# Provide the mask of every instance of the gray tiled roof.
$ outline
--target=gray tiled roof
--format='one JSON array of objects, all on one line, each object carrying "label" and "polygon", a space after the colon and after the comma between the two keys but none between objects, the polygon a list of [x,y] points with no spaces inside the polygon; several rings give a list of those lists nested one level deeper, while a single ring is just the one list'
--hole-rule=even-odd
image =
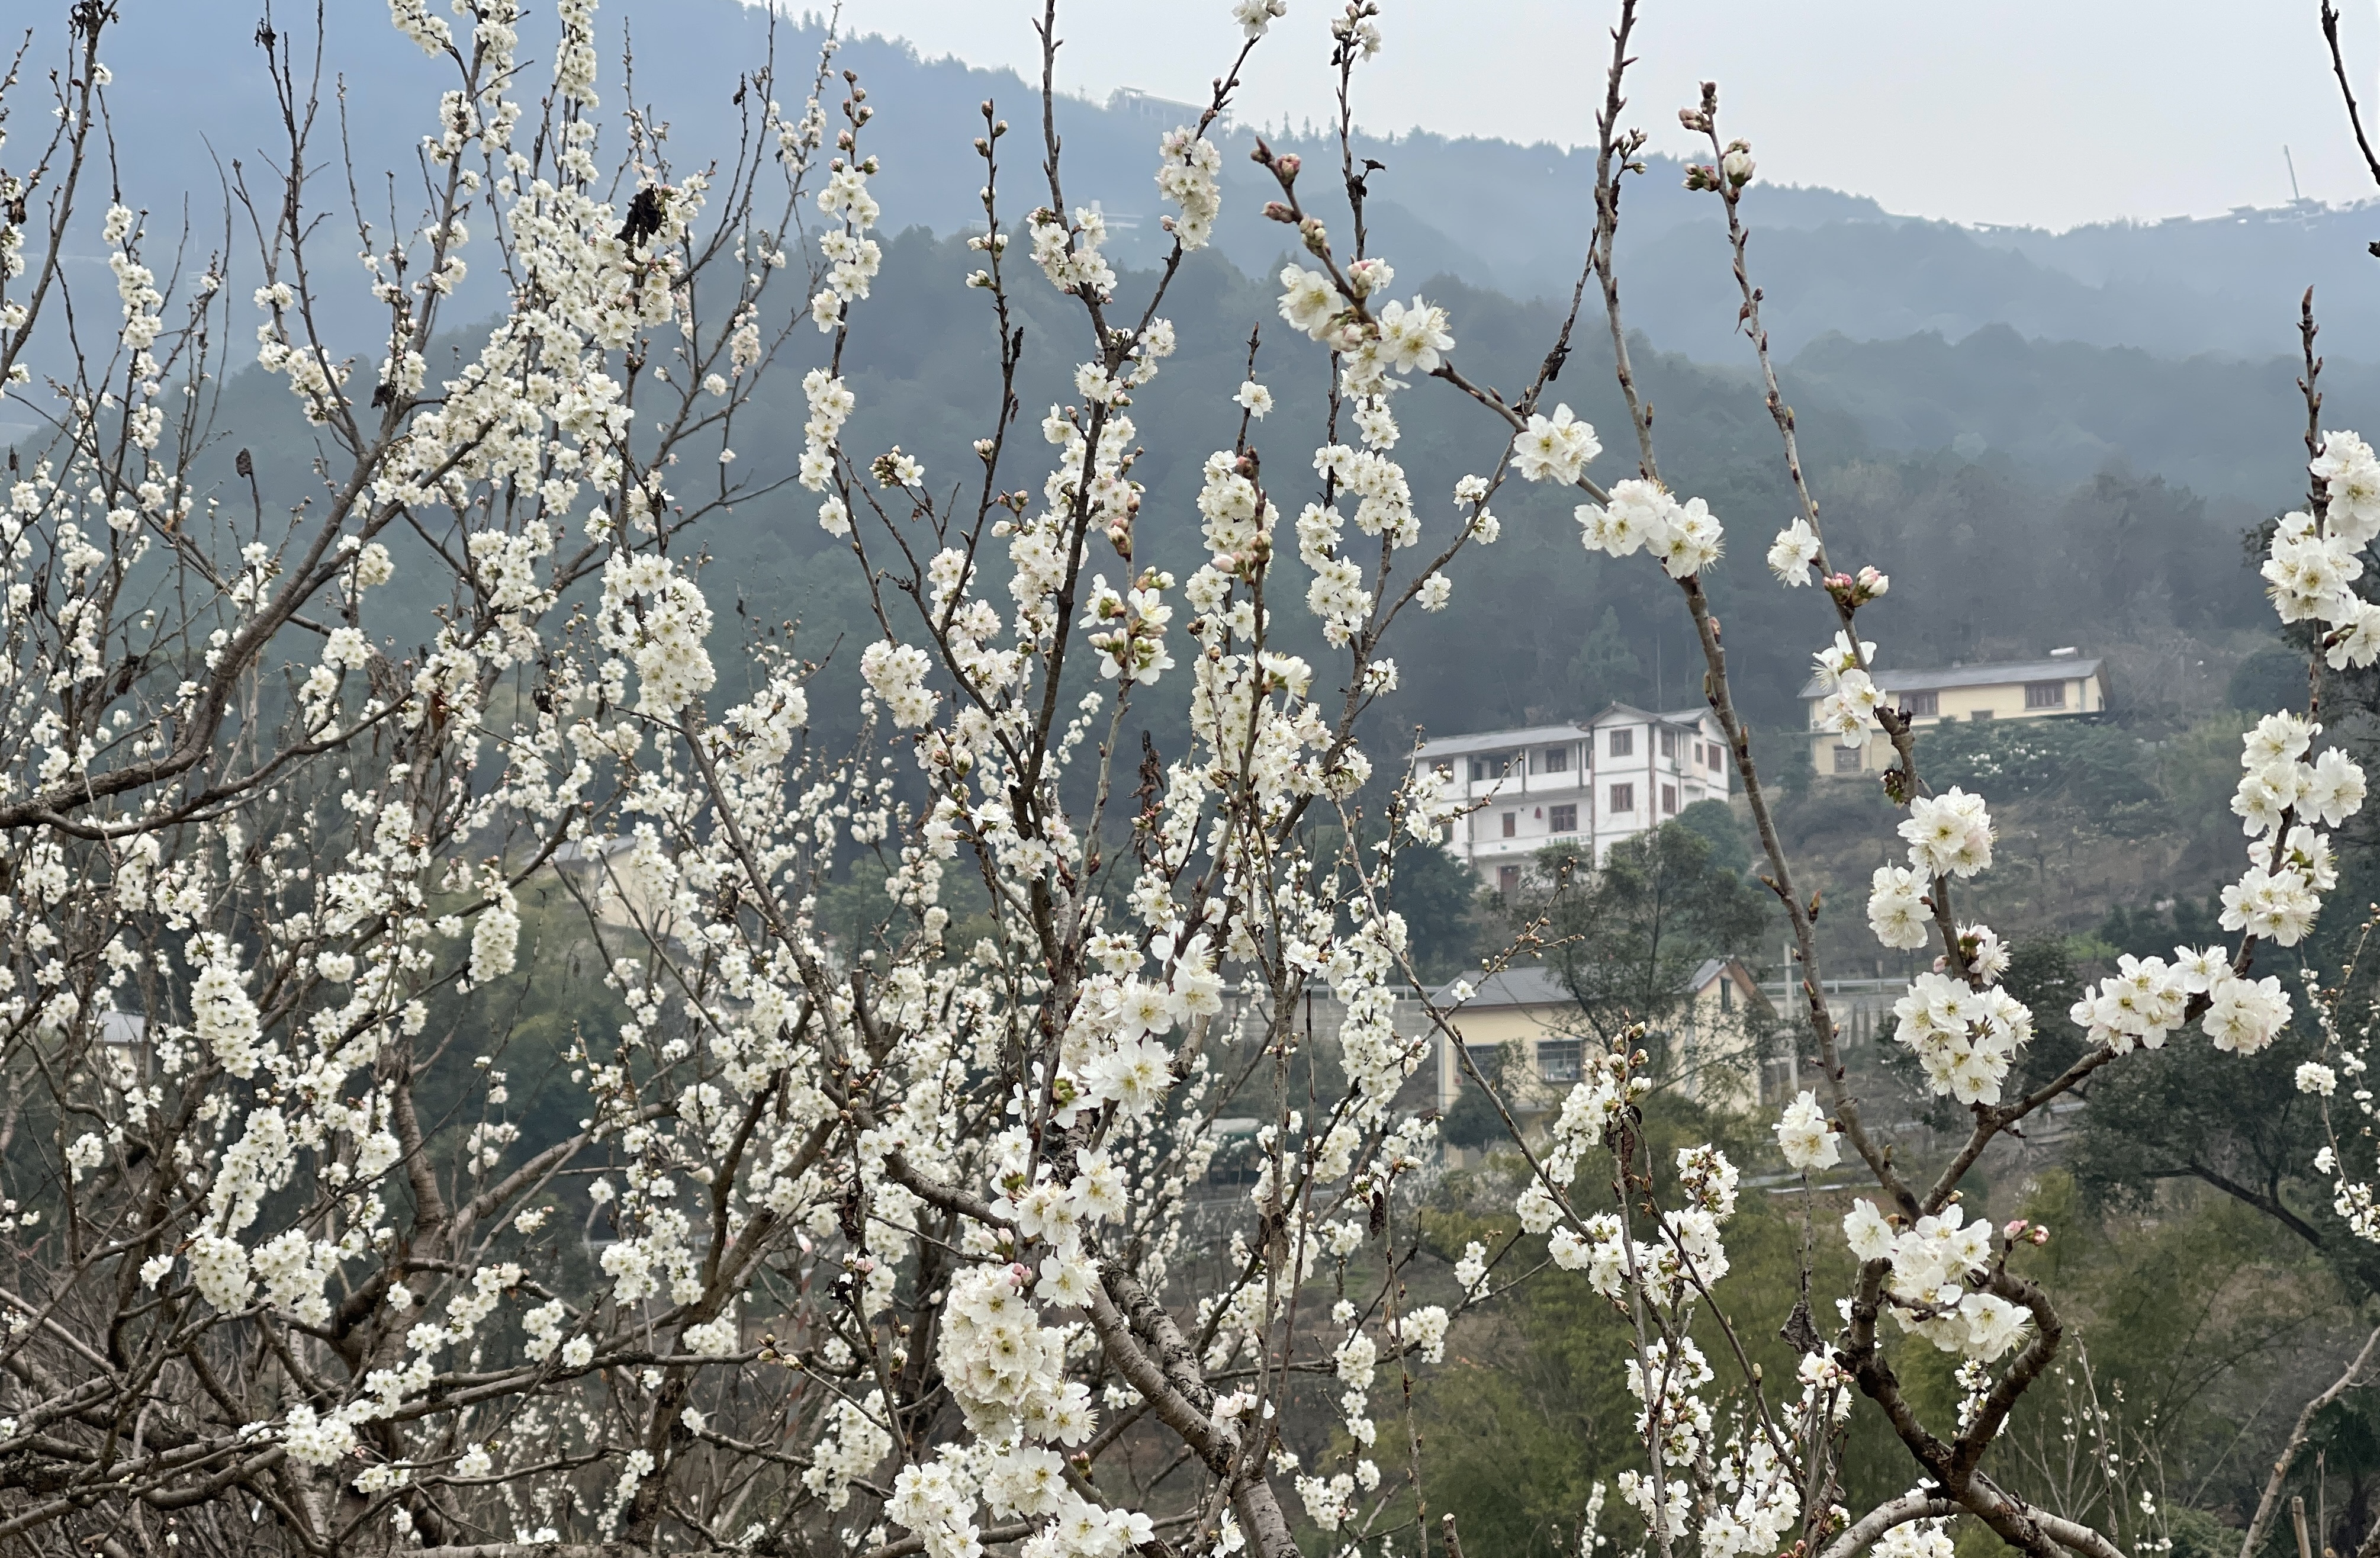
[{"label": "gray tiled roof", "polygon": [[[1463,1009],[1499,1008],[1572,1004],[1574,999],[1554,970],[1541,966],[1513,968],[1475,982],[1475,993]],[[1706,958],[1680,988],[1690,992],[1705,989],[1737,959]],[[1434,1002],[1443,999],[1452,982],[1431,989],[1429,995]]]},{"label": "gray tiled roof", "polygon": [[1699,708],[1658,714],[1631,705],[1614,702],[1587,721],[1438,737],[1422,743],[1413,753],[1416,761],[1559,744],[1582,738],[1591,728],[1610,723],[1652,723],[1671,724],[1682,727],[1696,725],[1707,712]]},{"label": "gray tiled roof", "polygon": [[1424,742],[1414,753],[1417,760],[1546,745],[1554,745],[1579,740],[1585,733],[1584,727],[1572,723],[1476,733],[1436,738]]},{"label": "gray tiled roof", "polygon": [[[1475,982],[1475,992],[1463,1009],[1526,1006],[1572,1003],[1572,997],[1551,970],[1539,966],[1510,968]],[[1451,982],[1430,991],[1432,1001],[1439,1001],[1451,987]]]}]

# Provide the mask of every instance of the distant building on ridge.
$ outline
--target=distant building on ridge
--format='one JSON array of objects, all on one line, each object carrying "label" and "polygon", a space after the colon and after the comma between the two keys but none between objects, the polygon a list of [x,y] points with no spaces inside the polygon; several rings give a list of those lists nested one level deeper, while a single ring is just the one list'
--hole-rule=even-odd
[{"label": "distant building on ridge", "polygon": [[[2066,648],[2040,661],[1956,665],[1934,670],[1875,670],[1871,678],[1917,726],[1963,721],[2023,720],[2095,715],[2107,710],[2108,700],[2104,662]],[[1820,728],[1816,711],[1828,689],[1815,677],[1798,694],[1805,705],[1814,767],[1820,776],[1878,775],[1897,760],[1888,737],[1880,730],[1872,731],[1865,741],[1846,747],[1837,734]]]}]

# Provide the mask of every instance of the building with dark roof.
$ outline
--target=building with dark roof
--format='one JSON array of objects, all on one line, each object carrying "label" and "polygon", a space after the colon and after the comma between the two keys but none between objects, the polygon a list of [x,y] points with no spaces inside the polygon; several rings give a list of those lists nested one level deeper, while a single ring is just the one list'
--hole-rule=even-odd
[{"label": "building with dark roof", "polygon": [[[1872,679],[1915,724],[2095,716],[2108,709],[2108,691],[2104,661],[2063,649],[2037,661],[1953,665],[1937,669],[1872,671]],[[1846,745],[1838,734],[1821,727],[1817,712],[1828,688],[1815,676],[1798,694],[1805,705],[1814,767],[1820,776],[1876,775],[1893,765],[1895,754],[1888,737],[1877,728]]]},{"label": "building with dark roof", "polygon": [[1430,739],[1417,748],[1413,760],[1416,773],[1435,772],[1447,797],[1475,808],[1452,824],[1447,844],[1487,882],[1509,893],[1516,887],[1528,856],[1549,846],[1572,843],[1598,862],[1618,840],[1646,832],[1699,800],[1730,797],[1732,771],[1715,716],[1706,707],[1662,714],[1615,702],[1589,720]]}]

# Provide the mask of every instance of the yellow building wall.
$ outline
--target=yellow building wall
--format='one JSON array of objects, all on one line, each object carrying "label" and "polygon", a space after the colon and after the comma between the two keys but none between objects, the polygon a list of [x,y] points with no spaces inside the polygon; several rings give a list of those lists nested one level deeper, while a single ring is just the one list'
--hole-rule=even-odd
[{"label": "yellow building wall", "polygon": [[[2028,720],[2101,712],[2106,707],[2101,676],[2065,677],[2066,701],[2060,708],[2028,709],[2025,702],[2026,682],[2012,682],[1945,689],[1938,694],[1939,712],[1934,716],[1917,716],[1912,723],[1918,727],[1970,721],[1980,712],[1992,720]],[[1864,745],[1859,773],[1877,775],[1893,765],[1897,758],[1888,738],[1879,731],[1871,734]],[[1814,767],[1821,777],[1839,773],[1835,755],[1842,747],[1839,737],[1827,731],[1809,732]],[[1815,712],[1815,700],[1805,706]]]},{"label": "yellow building wall", "polygon": [[1682,1016],[1674,1041],[1679,1061],[1690,1068],[1682,1080],[1686,1096],[1707,1107],[1742,1114],[1756,1112],[1761,1106],[1761,1077],[1755,1034],[1748,1021],[1754,1011],[1752,999],[1739,983],[1730,1010],[1722,1005],[1719,984],[1732,977],[1724,973],[1698,993]]},{"label": "yellow building wall", "polygon": [[[1541,1081],[1536,1046],[1539,1041],[1586,1038],[1583,1019],[1577,1008],[1566,1003],[1536,1005],[1463,1008],[1450,1022],[1466,1048],[1514,1046],[1528,1074],[1505,1089],[1509,1102],[1538,1108],[1569,1089],[1570,1083],[1548,1084]],[[1465,1079],[1460,1061],[1451,1046],[1440,1045],[1439,1107],[1450,1107]]]},{"label": "yellow building wall", "polygon": [[[1761,1106],[1761,1076],[1753,1026],[1754,995],[1739,984],[1731,1010],[1724,1008],[1716,980],[1680,1014],[1671,1053],[1694,1067],[1682,1083],[1685,1095],[1711,1108],[1751,1114]],[[1451,1022],[1466,1048],[1512,1046],[1526,1073],[1522,1077],[1507,1073],[1506,1100],[1513,1108],[1547,1108],[1558,1104],[1573,1084],[1544,1081],[1537,1046],[1548,1040],[1580,1040],[1590,1052],[1596,1043],[1577,1009],[1566,1003],[1536,1005],[1463,1009]],[[1450,1108],[1464,1082],[1461,1062],[1449,1045],[1439,1046],[1438,1107]]]}]

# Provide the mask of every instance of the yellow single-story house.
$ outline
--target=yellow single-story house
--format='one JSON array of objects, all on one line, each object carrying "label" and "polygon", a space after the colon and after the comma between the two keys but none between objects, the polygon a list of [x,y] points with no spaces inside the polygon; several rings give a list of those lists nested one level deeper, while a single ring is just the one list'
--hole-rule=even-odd
[{"label": "yellow single-story house", "polygon": [[[1449,1019],[1478,1069],[1487,1073],[1500,1051],[1506,1059],[1505,1101],[1518,1112],[1554,1108],[1580,1077],[1583,1057],[1600,1045],[1577,1002],[1551,968],[1532,967],[1509,969],[1478,981],[1474,993]],[[1750,970],[1739,959],[1706,959],[1685,982],[1683,1003],[1670,1023],[1671,1078],[1685,1096],[1711,1107],[1750,1113],[1764,1103],[1761,1041],[1775,1025],[1773,1011]],[[1451,1109],[1466,1080],[1453,1045],[1439,1047],[1437,1106]],[[1443,1003],[1451,985],[1430,992],[1433,1001]]]},{"label": "yellow single-story house", "polygon": [[[1892,703],[1918,726],[1961,721],[2026,720],[2097,714],[2109,705],[2104,661],[2061,648],[2041,661],[1954,665],[1934,670],[1875,670],[1870,675]],[[1838,734],[1819,728],[1816,711],[1828,689],[1815,677],[1799,693],[1807,710],[1813,763],[1818,775],[1876,775],[1892,766],[1897,759],[1888,737],[1878,728],[1863,742],[1846,748]]]},{"label": "yellow single-story house", "polygon": [[[1509,1102],[1517,1107],[1544,1108],[1579,1079],[1582,1053],[1592,1034],[1577,1001],[1548,968],[1513,968],[1478,980],[1471,998],[1451,1015],[1449,1022],[1481,1071],[1488,1072],[1500,1051],[1518,1065],[1521,1075],[1507,1074]],[[1453,1045],[1439,1044],[1437,1107],[1450,1109],[1466,1080]],[[1430,992],[1433,1003],[1443,1004],[1453,987],[1450,984]]]},{"label": "yellow single-story house", "polygon": [[1686,981],[1686,1002],[1672,1021],[1672,1054],[1679,1084],[1685,1096],[1709,1107],[1748,1114],[1775,1101],[1767,1081],[1764,1042],[1778,1025],[1775,1011],[1749,968],[1738,959],[1706,959]]}]

